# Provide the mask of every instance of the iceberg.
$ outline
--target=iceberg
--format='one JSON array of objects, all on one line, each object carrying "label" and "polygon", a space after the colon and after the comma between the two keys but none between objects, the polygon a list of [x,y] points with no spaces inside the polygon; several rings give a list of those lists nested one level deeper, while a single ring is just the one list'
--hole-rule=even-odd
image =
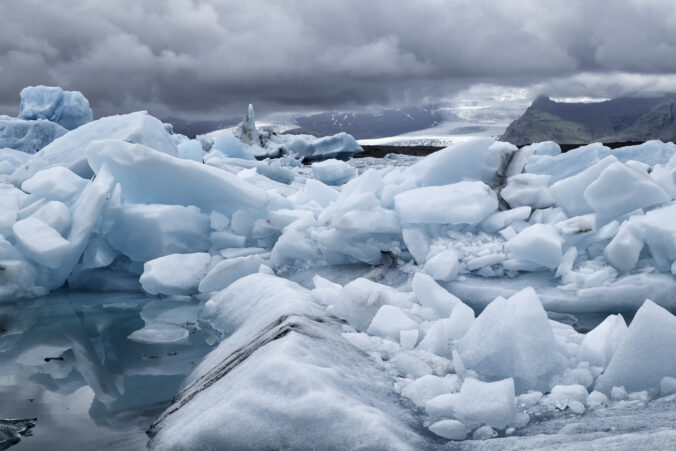
[{"label": "iceberg", "polygon": [[206,274],[211,257],[208,253],[194,253],[190,254],[170,254],[148,261],[144,265],[144,270],[139,280],[144,290],[150,294],[183,295],[196,293],[200,282]]},{"label": "iceberg", "polygon": [[558,268],[562,258],[562,240],[556,229],[552,225],[538,224],[533,224],[522,231],[505,243],[505,250],[510,258],[532,263],[538,266],[543,266],[552,269]]},{"label": "iceberg", "polygon": [[595,389],[609,394],[613,387],[622,387],[631,392],[646,390],[658,392],[662,378],[667,377],[676,377],[676,361],[673,357],[673,351],[676,346],[676,317],[650,300],[646,300],[637,313],[625,333],[625,337],[618,344],[603,375],[599,377]]},{"label": "iceberg", "polygon": [[333,136],[318,138],[308,135],[289,135],[284,138],[283,145],[285,151],[304,162],[309,162],[327,159],[345,159],[362,150],[353,137],[346,133],[340,133]]},{"label": "iceberg", "polygon": [[26,120],[14,118],[8,116],[0,115],[0,149],[5,148],[13,149],[30,154],[37,152],[56,139],[62,136],[69,131],[58,124],[44,119],[36,120]]},{"label": "iceberg", "polygon": [[[588,204],[598,213],[608,217],[617,217],[631,212],[635,210],[647,208],[670,201],[671,197],[646,174],[641,173],[624,164],[617,162],[606,167],[586,189],[583,195]],[[621,190],[617,189],[620,184],[623,188]]]},{"label": "iceberg", "polygon": [[511,378],[493,382],[482,382],[472,378],[466,378],[459,393],[443,395],[433,398],[426,403],[426,410],[431,417],[453,417],[471,428],[485,424],[500,429],[504,428],[511,423],[515,410],[514,382]]},{"label": "iceberg", "polygon": [[438,186],[431,186],[409,190],[396,195],[394,199],[396,210],[402,220],[409,223],[458,224],[476,224],[480,222],[497,209],[498,203],[495,193],[484,183],[480,181],[467,181],[448,185]]},{"label": "iceberg", "polygon": [[323,161],[312,164],[312,174],[314,179],[329,185],[342,185],[346,183],[351,179],[357,175],[356,169],[339,160],[332,159],[328,159]]},{"label": "iceberg", "polygon": [[[230,214],[241,208],[264,209],[268,201],[268,196],[263,190],[225,171],[192,161],[179,159],[143,144],[133,144],[117,140],[94,141],[85,149],[86,160],[95,173],[103,167],[108,168],[122,188],[122,194],[128,202],[152,204],[157,203],[172,205],[196,206],[206,213],[213,211]],[[191,186],[200,186],[199,190],[185,188]]]},{"label": "iceberg", "polygon": [[164,153],[174,156],[178,156],[178,150],[170,135],[160,121],[144,112],[137,112],[132,114],[105,117],[89,123],[71,131],[56,139],[42,149],[14,172],[10,179],[15,184],[19,184],[41,170],[57,166],[62,166],[84,178],[91,178],[94,172],[89,165],[84,151],[90,143],[97,140],[114,139],[146,145]]},{"label": "iceberg", "polygon": [[65,91],[58,87],[36,86],[31,86],[23,89],[20,94],[21,99],[19,119],[36,120],[44,119],[55,123],[68,130],[72,130],[93,120],[93,113],[86,98],[78,91]]},{"label": "iceberg", "polygon": [[536,293],[531,287],[517,293],[508,299],[499,298],[490,303],[476,319],[465,336],[458,341],[457,348],[465,365],[483,375],[494,379],[513,378],[517,393],[523,393],[529,390],[546,391],[552,377],[564,371],[569,366],[565,355],[557,342],[544,310]]}]

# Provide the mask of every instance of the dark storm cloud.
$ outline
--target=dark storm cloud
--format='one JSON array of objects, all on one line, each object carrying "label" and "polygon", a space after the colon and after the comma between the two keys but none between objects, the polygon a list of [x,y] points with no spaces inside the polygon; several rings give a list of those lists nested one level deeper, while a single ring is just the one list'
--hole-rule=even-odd
[{"label": "dark storm cloud", "polygon": [[529,87],[536,91],[565,95],[602,95],[672,89],[676,63],[676,10],[670,0],[560,0],[470,0],[353,0],[333,1],[305,0],[265,1],[127,0],[104,2],[97,0],[3,0],[0,5],[0,104],[7,113],[17,109],[19,89],[30,84],[58,85],[83,91],[98,114],[143,108],[161,115],[238,112],[247,101],[265,104],[268,110],[298,108],[319,109],[432,100],[478,82]]}]

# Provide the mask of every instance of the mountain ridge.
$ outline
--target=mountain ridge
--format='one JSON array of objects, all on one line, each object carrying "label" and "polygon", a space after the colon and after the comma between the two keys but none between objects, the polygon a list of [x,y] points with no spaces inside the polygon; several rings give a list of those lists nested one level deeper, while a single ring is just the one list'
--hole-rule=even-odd
[{"label": "mountain ridge", "polygon": [[676,95],[666,95],[661,97],[621,97],[601,102],[588,103],[556,102],[545,96],[541,96],[535,99],[522,116],[512,122],[498,139],[521,146],[537,142],[550,140],[562,144],[586,144],[597,141],[606,142],[635,142],[659,139],[666,141],[676,141]]}]

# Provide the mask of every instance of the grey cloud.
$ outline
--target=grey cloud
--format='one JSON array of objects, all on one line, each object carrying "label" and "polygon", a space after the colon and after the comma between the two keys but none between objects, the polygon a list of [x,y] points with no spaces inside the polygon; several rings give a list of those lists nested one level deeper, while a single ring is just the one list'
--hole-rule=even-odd
[{"label": "grey cloud", "polygon": [[252,100],[268,111],[299,108],[320,109],[412,102],[443,97],[477,83],[522,86],[556,95],[597,96],[596,91],[629,93],[646,91],[646,83],[672,90],[676,63],[676,12],[671,1],[597,0],[517,0],[475,1],[465,0],[365,1],[271,0],[227,1],[168,0],[102,2],[97,0],[25,0],[0,3],[0,109],[6,113],[16,112],[20,88],[32,84],[54,84],[84,92],[98,115],[146,108],[159,115],[224,114],[239,110]]}]

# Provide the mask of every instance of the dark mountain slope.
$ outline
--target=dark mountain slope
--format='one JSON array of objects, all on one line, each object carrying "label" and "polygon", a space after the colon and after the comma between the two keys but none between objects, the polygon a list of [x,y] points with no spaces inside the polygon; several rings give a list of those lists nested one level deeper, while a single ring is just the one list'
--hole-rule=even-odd
[{"label": "dark mountain slope", "polygon": [[676,109],[674,96],[645,98],[625,97],[594,103],[565,103],[553,101],[546,97],[538,97],[521,117],[511,123],[504,134],[498,139],[520,145],[529,144],[535,142],[549,140],[567,144],[584,144],[595,141],[611,142],[630,141],[644,141],[650,139],[663,139],[672,140],[676,139],[676,124],[674,120]]}]

